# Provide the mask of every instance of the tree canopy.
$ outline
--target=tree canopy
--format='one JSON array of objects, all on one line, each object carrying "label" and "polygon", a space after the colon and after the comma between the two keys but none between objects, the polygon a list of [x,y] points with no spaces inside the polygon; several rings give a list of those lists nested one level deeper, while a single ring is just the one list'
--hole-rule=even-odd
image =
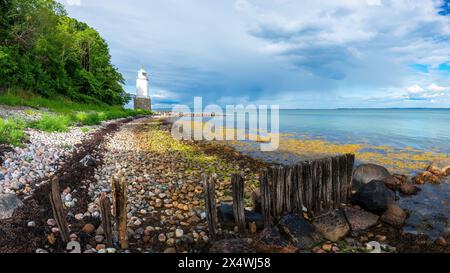
[{"label": "tree canopy", "polygon": [[68,97],[76,101],[94,102],[99,101],[112,105],[122,105],[130,100],[130,96],[123,90],[124,78],[112,64],[108,46],[106,42],[97,31],[86,24],[69,17],[62,5],[52,0],[0,0],[0,90],[16,88],[34,92],[46,97],[61,95]]}]

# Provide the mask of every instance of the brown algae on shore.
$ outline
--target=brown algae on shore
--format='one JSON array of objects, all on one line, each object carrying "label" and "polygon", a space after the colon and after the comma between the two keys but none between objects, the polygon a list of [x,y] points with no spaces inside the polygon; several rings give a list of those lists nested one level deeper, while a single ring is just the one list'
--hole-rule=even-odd
[{"label": "brown algae on shore", "polygon": [[[281,137],[279,148],[276,152],[280,157],[287,157],[292,154],[300,159],[312,159],[327,156],[341,154],[352,153],[356,155],[358,162],[363,163],[372,163],[381,165],[396,173],[408,173],[422,171],[428,167],[433,161],[442,160],[448,161],[450,154],[438,153],[431,151],[423,151],[409,147],[402,149],[398,149],[388,146],[378,146],[366,144],[340,144],[324,140],[310,139],[297,139]],[[250,151],[257,148],[252,142],[233,142],[229,144],[238,147],[242,150]]]},{"label": "brown algae on shore", "polygon": [[[246,132],[241,129],[228,129],[222,126],[216,126],[215,130],[207,135],[208,140],[213,136],[221,136],[214,143],[229,145],[236,148],[241,151],[255,152],[259,153],[258,158],[279,158],[286,161],[290,158],[294,157],[298,160],[306,160],[333,155],[350,153],[355,154],[359,163],[372,163],[384,166],[392,172],[403,174],[409,174],[419,172],[425,170],[432,162],[444,160],[450,162],[450,154],[440,152],[436,149],[425,151],[408,146],[399,149],[386,145],[373,145],[362,143],[350,143],[342,144],[325,140],[324,137],[317,137],[311,140],[307,135],[302,134],[298,138],[294,138],[295,133],[265,133],[258,130],[253,134]],[[258,144],[262,142],[269,142],[274,139],[279,139],[279,147],[277,151],[265,153],[258,151]],[[180,121],[176,122],[182,126],[190,125],[193,130],[210,131],[206,126],[209,122],[187,121]],[[219,139],[224,139],[228,135],[236,136],[239,134],[244,135],[247,141],[225,141]]]}]

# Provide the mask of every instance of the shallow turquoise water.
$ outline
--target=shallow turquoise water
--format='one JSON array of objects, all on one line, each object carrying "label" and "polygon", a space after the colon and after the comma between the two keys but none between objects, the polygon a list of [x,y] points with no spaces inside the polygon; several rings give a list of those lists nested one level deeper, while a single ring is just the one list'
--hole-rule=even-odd
[{"label": "shallow turquoise water", "polygon": [[[280,133],[294,134],[290,137],[305,139],[319,139],[342,144],[353,143],[364,144],[371,146],[389,146],[399,150],[409,147],[426,152],[431,151],[439,153],[450,153],[450,109],[345,109],[340,110],[280,110]],[[450,197],[450,184],[448,180],[439,185],[428,184],[422,187],[422,192],[415,196],[401,198],[399,204],[410,213],[405,226],[405,232],[428,234],[433,239],[439,236],[450,234],[450,226],[448,221],[450,213],[449,201]],[[272,162],[289,164],[302,159],[295,155],[286,156],[286,152],[280,153],[275,152],[265,153],[258,150],[257,144],[254,143],[251,149],[239,147],[237,149],[251,156]]]},{"label": "shallow turquoise water", "polygon": [[280,110],[280,131],[284,133],[303,133],[312,138],[319,138],[340,143],[363,143],[373,145],[386,145],[400,149],[409,146],[417,149],[430,150],[432,149],[437,151],[446,153],[450,152],[450,109],[344,109],[340,110]]},{"label": "shallow turquoise water", "polygon": [[[450,109],[348,109],[326,110],[279,110],[279,125],[280,133],[293,133],[297,138],[320,139],[338,143],[356,143],[367,144],[376,146],[385,145],[400,149],[408,147],[427,151],[431,150],[446,153],[450,153]],[[226,124],[219,119],[217,125]],[[236,119],[242,119],[246,116],[240,115]],[[186,121],[191,118],[182,118]],[[211,118],[203,118],[208,121]],[[269,117],[269,127],[271,126]],[[247,120],[247,129],[249,125]]]}]

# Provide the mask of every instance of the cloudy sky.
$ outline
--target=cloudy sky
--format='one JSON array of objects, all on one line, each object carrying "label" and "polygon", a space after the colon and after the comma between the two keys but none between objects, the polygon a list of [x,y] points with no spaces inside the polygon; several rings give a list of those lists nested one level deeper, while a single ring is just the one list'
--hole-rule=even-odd
[{"label": "cloudy sky", "polygon": [[229,104],[243,103],[278,104],[284,108],[393,107],[450,107],[450,0],[223,0],[217,1],[203,0],[60,0],[66,7],[70,16],[85,22],[97,29],[110,45],[113,62],[126,79],[126,89],[133,94],[137,70],[143,65],[150,71],[150,92],[156,106],[167,107],[180,103],[191,104],[194,96],[202,96],[206,103]]}]

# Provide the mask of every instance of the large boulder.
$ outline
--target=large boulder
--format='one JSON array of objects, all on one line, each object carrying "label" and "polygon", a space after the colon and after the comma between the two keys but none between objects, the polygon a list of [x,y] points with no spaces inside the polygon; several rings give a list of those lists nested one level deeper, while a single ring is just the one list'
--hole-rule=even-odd
[{"label": "large boulder", "polygon": [[404,224],[407,217],[407,213],[401,208],[395,204],[390,204],[387,209],[383,214],[380,219],[382,221],[386,223],[395,227],[402,227]]},{"label": "large boulder", "polygon": [[251,244],[251,239],[237,238],[235,239],[228,239],[217,241],[213,243],[210,249],[210,253],[255,253],[255,250]]},{"label": "large boulder", "polygon": [[323,241],[323,238],[313,225],[304,219],[303,215],[297,214],[290,214],[283,217],[280,221],[278,226],[281,232],[299,249],[309,249],[313,247],[319,243]]},{"label": "large boulder", "polygon": [[251,195],[254,206],[254,211],[257,212],[261,213],[262,212],[261,195],[260,191],[261,190],[257,189],[253,191]]},{"label": "large boulder", "polygon": [[395,193],[386,187],[383,181],[374,180],[360,187],[360,188],[354,196],[351,201],[361,206],[365,209],[376,214],[380,214],[384,213],[387,209],[388,205],[395,202]]},{"label": "large boulder", "polygon": [[0,194],[0,220],[6,219],[12,217],[15,210],[24,204],[22,202],[15,194]]},{"label": "large boulder", "polygon": [[324,237],[329,240],[335,242],[339,241],[341,239],[349,232],[350,228],[344,215],[341,210],[334,210],[325,214],[318,216],[313,219],[313,224],[316,229],[321,232]]},{"label": "large boulder", "polygon": [[357,208],[350,207],[346,207],[345,209],[344,207],[344,213],[347,220],[349,224],[350,228],[353,232],[359,232],[367,229],[372,227],[376,225],[379,219],[379,216],[361,209]]},{"label": "large boulder", "polygon": [[[229,204],[221,204],[218,208],[218,217],[221,224],[222,225],[228,227],[233,227],[236,225],[234,217],[233,206]],[[258,230],[262,230],[264,228],[264,224],[262,215],[260,213],[252,211],[244,210],[244,214],[247,227],[249,223],[256,223],[256,226]]]},{"label": "large boulder", "polygon": [[277,227],[269,228],[264,229],[261,233],[256,236],[254,241],[253,246],[258,253],[294,253],[298,251],[298,250],[291,242],[284,238]]},{"label": "large boulder", "polygon": [[404,195],[415,195],[422,190],[421,189],[421,188],[417,186],[412,184],[406,183],[407,184],[402,184],[399,189],[400,192]]},{"label": "large boulder", "polygon": [[400,185],[400,181],[392,175],[391,175],[387,169],[382,166],[374,164],[362,164],[356,168],[353,174],[352,184],[355,189],[359,189],[363,185],[367,184],[374,180],[383,181],[387,186],[393,190],[396,190]]}]

